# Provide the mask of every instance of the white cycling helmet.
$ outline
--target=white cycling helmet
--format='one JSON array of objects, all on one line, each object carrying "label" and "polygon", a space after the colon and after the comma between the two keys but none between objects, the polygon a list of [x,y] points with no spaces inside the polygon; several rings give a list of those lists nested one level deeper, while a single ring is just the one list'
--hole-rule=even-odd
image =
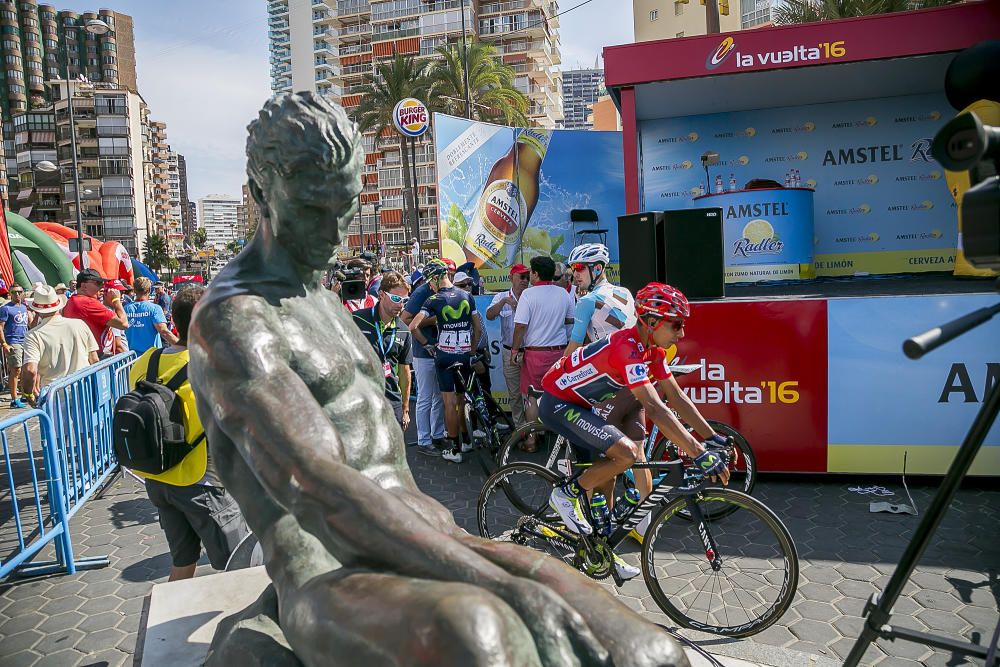
[{"label": "white cycling helmet", "polygon": [[589,264],[602,263],[606,265],[610,263],[610,257],[608,248],[604,244],[596,243],[589,243],[576,246],[571,252],[567,261],[568,264],[580,263]]}]

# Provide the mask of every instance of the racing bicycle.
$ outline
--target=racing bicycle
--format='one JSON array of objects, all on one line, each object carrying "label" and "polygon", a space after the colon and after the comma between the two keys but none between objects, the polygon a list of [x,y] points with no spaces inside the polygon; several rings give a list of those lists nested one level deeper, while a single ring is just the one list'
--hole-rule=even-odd
[{"label": "racing bicycle", "polygon": [[[568,476],[533,463],[517,462],[502,466],[486,480],[477,504],[477,524],[481,537],[515,543],[542,551],[560,559],[594,579],[613,577],[617,586],[623,584],[614,568],[613,554],[630,532],[649,514],[653,516],[644,538],[640,555],[642,578],[660,609],[681,627],[734,637],[745,637],[762,631],[777,621],[790,607],[798,584],[799,562],[793,539],[777,515],[757,499],[739,491],[708,486],[708,480],[683,460],[637,463],[635,467],[650,469],[656,479],[651,494],[627,512],[608,534],[580,535],[569,530],[548,503],[553,488],[578,477],[581,469]],[[586,514],[591,515],[586,493],[581,498]],[[685,511],[691,519],[680,518]]]},{"label": "racing bicycle", "polygon": [[[497,454],[514,429],[513,421],[500,407],[489,393],[483,387],[476,372],[465,367],[459,361],[449,367],[454,376],[456,389],[464,395],[464,417],[465,427],[477,452],[480,465],[486,475],[492,474],[497,468]],[[489,368],[489,364],[482,355],[477,355],[472,358],[471,363],[481,362]]]}]

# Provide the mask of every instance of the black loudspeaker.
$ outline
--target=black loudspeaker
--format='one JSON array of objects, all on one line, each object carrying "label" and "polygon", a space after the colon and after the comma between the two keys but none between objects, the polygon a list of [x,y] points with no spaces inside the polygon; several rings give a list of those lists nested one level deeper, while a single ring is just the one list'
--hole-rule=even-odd
[{"label": "black loudspeaker", "polygon": [[[720,298],[724,296],[724,265],[723,212],[721,208],[703,208],[663,211],[664,271],[662,275],[664,281],[682,291],[689,300]],[[622,257],[627,256],[623,248]]]},{"label": "black loudspeaker", "polygon": [[620,284],[630,290],[633,294],[650,282],[664,282],[666,244],[664,235],[663,212],[656,211],[622,216],[618,217],[618,232],[620,279]]}]

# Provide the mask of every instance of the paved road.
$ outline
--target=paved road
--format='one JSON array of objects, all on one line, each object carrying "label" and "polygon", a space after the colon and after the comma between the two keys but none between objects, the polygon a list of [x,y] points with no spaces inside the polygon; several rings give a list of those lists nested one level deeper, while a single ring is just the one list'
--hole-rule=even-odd
[{"label": "paved road", "polygon": [[[74,545],[79,555],[109,555],[112,567],[78,574],[0,584],[0,663],[5,667],[36,665],[131,665],[143,600],[153,583],[165,581],[170,560],[154,509],[136,481],[118,477],[101,498],[89,502],[73,520]],[[826,481],[773,478],[764,480],[755,493],[782,516],[796,541],[803,568],[795,604],[778,624],[751,639],[755,644],[786,647],[834,659],[843,658],[860,628],[860,612],[867,597],[886,582],[919,519],[906,515],[868,513],[869,498],[847,491],[858,479],[842,478]],[[998,620],[1000,545],[995,529],[1000,522],[1000,492],[977,485],[961,491],[896,609],[896,624],[987,642]],[[474,530],[475,505],[482,478],[476,463],[458,465],[411,455],[411,464],[420,487],[450,508],[462,526]],[[881,642],[866,655],[865,665],[972,665],[943,652],[933,652],[914,644]],[[667,623],[639,580],[614,593],[652,619]],[[917,506],[925,509],[935,488],[931,484],[911,488]],[[739,654],[739,646],[717,638],[708,641],[709,650]],[[203,564],[198,575],[212,572]],[[900,495],[903,488],[889,486]]]}]

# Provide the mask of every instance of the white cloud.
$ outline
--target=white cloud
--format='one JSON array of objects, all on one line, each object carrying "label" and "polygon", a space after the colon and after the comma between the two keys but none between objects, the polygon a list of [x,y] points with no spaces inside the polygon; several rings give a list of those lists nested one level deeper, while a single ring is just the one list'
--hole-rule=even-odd
[{"label": "white cloud", "polygon": [[207,194],[227,194],[238,196],[245,177],[245,154],[246,128],[271,93],[267,49],[259,53],[240,52],[188,41],[161,41],[146,39],[137,55],[138,87],[150,108],[152,119],[167,122],[168,141],[172,148],[185,156],[188,169],[189,196],[192,201]]}]

